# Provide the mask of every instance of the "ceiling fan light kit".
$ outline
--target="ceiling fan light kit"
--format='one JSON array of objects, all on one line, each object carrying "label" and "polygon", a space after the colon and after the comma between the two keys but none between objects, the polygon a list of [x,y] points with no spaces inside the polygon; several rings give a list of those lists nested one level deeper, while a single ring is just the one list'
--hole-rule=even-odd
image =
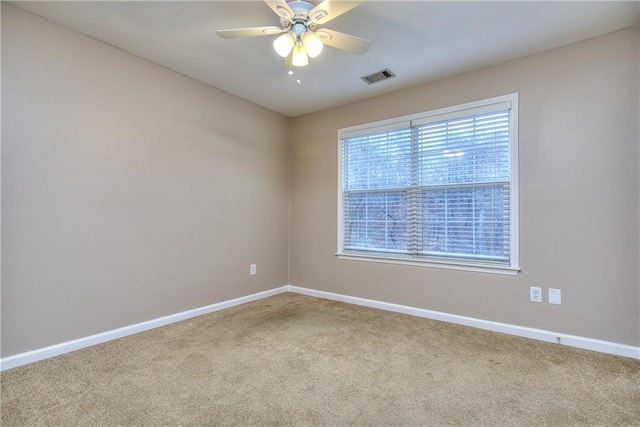
[{"label": "ceiling fan light kit", "polygon": [[286,58],[292,50],[295,43],[295,37],[292,33],[288,32],[280,36],[274,40],[273,45],[274,49],[279,56]]},{"label": "ceiling fan light kit", "polygon": [[218,36],[226,39],[250,37],[283,33],[273,41],[273,47],[278,55],[285,58],[285,64],[300,67],[308,65],[309,59],[317,57],[322,51],[325,44],[338,49],[360,54],[366,52],[370,46],[370,41],[346,34],[331,30],[317,28],[324,24],[359,5],[363,1],[337,1],[325,0],[314,7],[311,3],[300,0],[293,0],[288,2],[284,0],[263,0],[279,17],[281,28],[274,26],[217,30]]},{"label": "ceiling fan light kit", "polygon": [[322,52],[323,48],[323,44],[321,40],[317,36],[317,35],[310,31],[307,31],[302,38],[302,42],[305,49],[307,53],[310,58],[314,58],[318,56]]},{"label": "ceiling fan light kit", "polygon": [[295,46],[294,46],[292,58],[292,65],[300,67],[300,66],[304,66],[308,65],[309,61],[308,56],[304,49],[304,47],[300,41],[297,41]]}]

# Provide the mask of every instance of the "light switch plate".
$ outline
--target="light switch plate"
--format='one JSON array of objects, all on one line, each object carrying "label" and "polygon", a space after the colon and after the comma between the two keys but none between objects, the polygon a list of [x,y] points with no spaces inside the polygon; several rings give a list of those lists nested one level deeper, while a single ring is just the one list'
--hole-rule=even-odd
[{"label": "light switch plate", "polygon": [[561,290],[559,289],[551,289],[551,287],[548,291],[548,300],[549,304],[561,305]]}]

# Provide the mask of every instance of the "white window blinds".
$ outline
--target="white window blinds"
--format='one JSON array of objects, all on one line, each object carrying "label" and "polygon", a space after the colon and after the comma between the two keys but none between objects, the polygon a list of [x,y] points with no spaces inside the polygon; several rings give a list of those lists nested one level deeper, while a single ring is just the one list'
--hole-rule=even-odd
[{"label": "white window blinds", "polygon": [[378,132],[346,139],[343,148],[344,239],[344,249],[404,253],[409,253],[408,235],[408,191],[411,187],[412,175],[412,140],[410,127],[396,130]]},{"label": "white window blinds", "polygon": [[489,102],[474,108],[449,109],[443,114],[428,114],[404,122],[404,126],[390,125],[388,129],[378,125],[341,134],[341,252],[380,254],[408,258],[472,262],[512,266],[512,193],[513,189],[512,158],[511,102]]}]

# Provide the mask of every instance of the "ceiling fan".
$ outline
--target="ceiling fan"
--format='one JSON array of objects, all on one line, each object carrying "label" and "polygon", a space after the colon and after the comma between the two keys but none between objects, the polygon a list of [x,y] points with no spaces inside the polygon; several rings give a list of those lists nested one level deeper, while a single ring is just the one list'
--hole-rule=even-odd
[{"label": "ceiling fan", "polygon": [[367,51],[372,43],[368,40],[326,28],[320,28],[320,26],[358,6],[364,1],[335,1],[325,0],[315,6],[305,0],[263,0],[279,16],[280,26],[270,26],[217,30],[217,36],[227,39],[251,37],[282,34],[273,41],[274,50],[281,56],[285,58],[285,67],[291,65],[299,67],[308,65],[309,57],[313,58],[319,55],[325,45],[354,53],[361,54]]}]

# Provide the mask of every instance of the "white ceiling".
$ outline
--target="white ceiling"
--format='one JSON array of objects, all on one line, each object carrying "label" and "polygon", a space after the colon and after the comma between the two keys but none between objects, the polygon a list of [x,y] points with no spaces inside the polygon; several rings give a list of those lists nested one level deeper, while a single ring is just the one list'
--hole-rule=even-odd
[{"label": "white ceiling", "polygon": [[[444,2],[426,1],[369,1],[323,26],[371,40],[372,48],[363,55],[352,54],[328,47],[306,67],[297,69],[293,77],[286,74],[282,60],[270,46],[275,36],[225,40],[216,36],[216,29],[270,25],[278,25],[278,18],[268,6],[260,1],[203,1],[189,2],[173,1],[107,2],[11,2],[11,4],[148,60],[288,116],[292,117],[359,100],[552,49],[629,27],[639,21],[640,1],[545,2],[503,1]],[[398,77],[369,86],[360,77],[388,67]]]}]

